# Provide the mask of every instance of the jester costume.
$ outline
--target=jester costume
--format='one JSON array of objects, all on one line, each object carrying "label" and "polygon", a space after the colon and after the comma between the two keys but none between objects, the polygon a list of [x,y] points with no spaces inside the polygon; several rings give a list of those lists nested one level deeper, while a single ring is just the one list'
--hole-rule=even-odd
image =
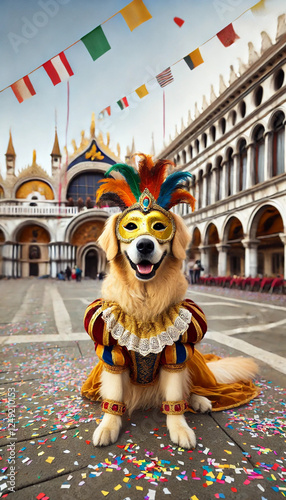
[{"label": "jester costume", "polygon": [[[203,355],[193,346],[201,341],[207,330],[206,318],[200,307],[190,300],[186,299],[176,304],[171,304],[168,309],[151,321],[143,322],[129,315],[115,302],[99,299],[89,305],[85,313],[84,325],[87,332],[95,344],[95,348],[99,361],[82,387],[82,395],[93,400],[99,400],[102,369],[115,373],[121,373],[125,370],[129,370],[131,382],[145,386],[156,383],[160,368],[175,371],[187,368],[191,373],[191,383],[190,392],[209,398],[214,411],[238,406],[257,396],[258,392],[252,381],[227,384],[218,384],[213,374],[207,366],[207,362],[221,359],[214,355]],[[176,172],[166,177],[167,167],[171,162],[160,160],[154,165],[151,158],[142,154],[138,171],[127,165],[118,164],[111,167],[106,175],[113,171],[119,171],[126,180],[108,178],[102,181],[97,193],[97,202],[114,201],[123,211],[117,219],[116,234],[119,241],[130,242],[139,236],[149,235],[155,238],[159,244],[172,240],[176,230],[174,219],[169,209],[179,203],[188,203],[194,209],[195,200],[187,190],[187,183],[192,174],[184,172]],[[162,411],[167,414],[182,414],[188,408],[185,401],[162,403]],[[123,415],[125,409],[124,403],[105,400],[101,403],[104,412]]]}]

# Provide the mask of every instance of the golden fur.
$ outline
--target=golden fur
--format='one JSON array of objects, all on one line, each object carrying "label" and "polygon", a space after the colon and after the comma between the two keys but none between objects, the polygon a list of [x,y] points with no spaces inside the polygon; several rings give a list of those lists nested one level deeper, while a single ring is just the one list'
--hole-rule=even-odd
[{"label": "golden fur", "polygon": [[[119,243],[116,237],[116,223],[118,215],[114,215],[110,217],[100,238],[99,243],[106,253],[107,259],[110,263],[110,271],[102,286],[102,298],[117,302],[126,313],[133,316],[138,320],[145,321],[151,320],[164,311],[171,305],[179,302],[184,299],[187,288],[187,282],[181,270],[183,261],[186,257],[185,251],[190,239],[188,231],[182,220],[179,216],[172,214],[175,220],[176,230],[173,241],[167,244],[167,254],[152,280],[144,282],[136,278],[135,273],[123,253],[124,245]],[[211,410],[211,403],[206,397],[188,394],[189,381],[190,375],[187,369],[177,372],[171,372],[161,369],[158,380],[152,386],[142,387],[131,383],[128,371],[118,374],[103,371],[101,383],[101,397],[124,402],[128,409],[129,413],[138,408],[159,407],[162,401],[178,401],[182,399],[188,399],[194,410],[204,412]],[[217,379],[221,383],[228,383],[240,380],[250,380],[257,371],[257,366],[252,359],[239,357],[226,359],[210,363],[209,366]],[[186,448],[194,447],[196,443],[195,434],[188,426],[184,415],[168,415],[166,420],[171,440],[180,446]],[[95,431],[93,437],[93,442],[95,446],[107,445],[117,440],[121,426],[121,417],[105,413],[102,421]]]}]

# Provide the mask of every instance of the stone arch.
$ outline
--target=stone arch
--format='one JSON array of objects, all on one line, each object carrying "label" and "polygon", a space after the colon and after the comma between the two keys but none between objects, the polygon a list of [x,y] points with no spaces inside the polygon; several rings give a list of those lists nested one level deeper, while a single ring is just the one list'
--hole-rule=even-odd
[{"label": "stone arch", "polygon": [[51,242],[51,235],[49,229],[43,224],[37,221],[24,221],[26,222],[17,227],[14,233],[14,238],[18,247],[17,256],[15,261],[20,261],[21,271],[21,277],[50,275],[49,243]]},{"label": "stone arch", "polygon": [[232,214],[226,221],[223,228],[223,232],[222,241],[223,245],[227,248],[227,257],[226,274],[233,276],[243,276],[245,273],[245,250],[242,242],[244,238],[244,231],[242,223],[240,219],[236,216]]},{"label": "stone arch", "polygon": [[211,222],[207,226],[205,230],[204,240],[204,247],[205,257],[203,260],[206,273],[212,276],[218,276],[218,253],[217,246],[220,242],[219,237],[218,230],[215,224]]},{"label": "stone arch", "polygon": [[77,259],[78,266],[82,269],[83,275],[86,278],[96,279],[99,274],[105,272],[106,266],[106,259],[104,251],[99,247],[97,243],[89,242],[79,248]]},{"label": "stone arch", "polygon": [[280,207],[276,204],[272,202],[267,202],[257,207],[251,215],[249,222],[249,232],[248,232],[250,241],[254,241],[256,246],[257,252],[256,261],[257,259],[257,274],[263,276],[275,276],[279,275],[283,276],[284,272],[284,246],[280,236],[285,233],[285,215]]}]

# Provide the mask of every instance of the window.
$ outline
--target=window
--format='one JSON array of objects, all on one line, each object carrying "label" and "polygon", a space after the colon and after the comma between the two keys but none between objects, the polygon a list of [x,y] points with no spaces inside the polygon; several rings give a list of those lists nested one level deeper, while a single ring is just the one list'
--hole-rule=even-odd
[{"label": "window", "polygon": [[219,123],[219,125],[220,131],[222,135],[225,133],[226,127],[226,122],[225,118],[222,118]]},{"label": "window", "polygon": [[202,139],[204,148],[208,147],[207,146],[207,136],[205,132],[202,136]]},{"label": "window", "polygon": [[281,69],[279,69],[276,73],[274,77],[274,87],[275,91],[279,90],[282,86],[284,82],[284,71]]},{"label": "window", "polygon": [[246,105],[244,101],[243,100],[240,104],[239,109],[240,114],[242,118],[246,115]]},{"label": "window", "polygon": [[237,116],[237,114],[235,110],[232,110],[230,114],[230,118],[232,126],[234,126],[236,122]]},{"label": "window", "polygon": [[285,117],[282,111],[278,111],[274,117],[273,122],[273,127],[272,162],[272,176],[276,176],[282,174],[284,171],[284,158],[285,154],[284,147],[284,135],[285,137],[284,119]]},{"label": "window", "polygon": [[212,165],[210,164],[207,165],[206,178],[206,205],[210,205],[211,203],[211,191],[212,169]]},{"label": "window", "polygon": [[198,199],[198,208],[202,208],[202,202],[203,184],[203,172],[201,169],[199,173],[198,186]]},{"label": "window", "polygon": [[234,171],[233,151],[234,150],[230,149],[228,151],[226,165],[225,163],[226,172],[226,176],[227,188],[226,190],[227,196],[231,196],[232,195],[234,190],[233,187],[234,178],[234,174],[233,169]]},{"label": "window", "polygon": [[247,153],[246,142],[244,138],[240,143],[239,148],[239,191],[242,191],[246,189],[246,182],[247,162]]},{"label": "window", "polygon": [[264,138],[264,127],[260,125],[256,130],[254,137],[255,153],[255,160],[254,179],[254,183],[256,184],[264,181],[264,151],[265,147]]},{"label": "window", "polygon": [[183,164],[187,163],[186,162],[186,153],[184,149],[182,152],[182,156]]},{"label": "window", "polygon": [[215,200],[218,201],[222,198],[222,157],[219,157],[217,161],[216,181],[216,189]]},{"label": "window", "polygon": [[216,130],[215,126],[212,126],[210,129],[210,131],[213,143],[216,139]]},{"label": "window", "polygon": [[261,104],[263,95],[263,90],[262,86],[260,86],[255,90],[254,97],[254,103],[257,108],[260,104]]},{"label": "window", "polygon": [[99,186],[98,181],[104,178],[103,174],[99,173],[91,172],[87,172],[78,175],[73,179],[69,185],[67,193],[67,199],[72,198],[76,201],[81,197],[84,203],[85,203],[87,197],[90,197],[95,204],[95,198],[96,192]]},{"label": "window", "polygon": [[195,146],[197,154],[198,154],[200,150],[200,146],[199,141],[200,140],[196,139],[195,144]]},{"label": "window", "polygon": [[193,157],[193,149],[192,145],[189,145],[188,149],[189,153],[189,158],[192,159]]}]

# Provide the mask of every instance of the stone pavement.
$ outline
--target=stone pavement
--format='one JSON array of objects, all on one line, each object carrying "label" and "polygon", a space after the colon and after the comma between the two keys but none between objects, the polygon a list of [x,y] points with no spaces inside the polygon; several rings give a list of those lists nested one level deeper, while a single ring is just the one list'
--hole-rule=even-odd
[{"label": "stone pavement", "polygon": [[[285,396],[286,374],[274,369],[272,361],[282,357],[282,339],[280,354],[277,347],[269,346],[269,363],[260,362],[261,368],[257,383],[261,391],[259,397],[243,407],[205,415],[187,413],[188,424],[196,431],[197,445],[196,450],[183,450],[171,444],[165,424],[165,417],[157,410],[138,412],[124,418],[123,428],[117,443],[105,448],[94,448],[91,441],[93,431],[101,416],[99,403],[92,403],[80,397],[81,384],[96,362],[92,343],[83,331],[82,318],[86,305],[100,294],[99,283],[88,281],[78,284],[35,280],[0,281],[1,302],[0,313],[1,372],[0,377],[2,422],[0,436],[1,455],[0,498],[10,497],[21,500],[95,499],[108,498],[124,500],[162,499],[199,500],[219,499],[272,500],[286,496],[285,435]],[[225,291],[195,287],[189,290],[199,303],[212,304],[212,318],[220,316],[225,307]],[[228,345],[216,342],[214,332],[210,337],[206,336],[200,346],[201,352],[229,356],[245,354]],[[237,329],[234,318],[242,314],[237,305],[224,330],[224,337],[243,342],[237,333],[227,337],[228,328]],[[280,313],[285,305],[284,298],[271,297],[271,303],[280,305]],[[236,291],[227,291],[228,300],[243,300]],[[251,297],[243,299],[268,303],[269,297]],[[270,329],[267,335],[279,335],[281,325],[276,330]],[[211,319],[213,332],[218,329],[217,319]],[[257,347],[247,338],[250,353]],[[253,305],[248,314],[253,317],[258,306]],[[263,352],[265,357],[267,343],[263,339]]]}]

